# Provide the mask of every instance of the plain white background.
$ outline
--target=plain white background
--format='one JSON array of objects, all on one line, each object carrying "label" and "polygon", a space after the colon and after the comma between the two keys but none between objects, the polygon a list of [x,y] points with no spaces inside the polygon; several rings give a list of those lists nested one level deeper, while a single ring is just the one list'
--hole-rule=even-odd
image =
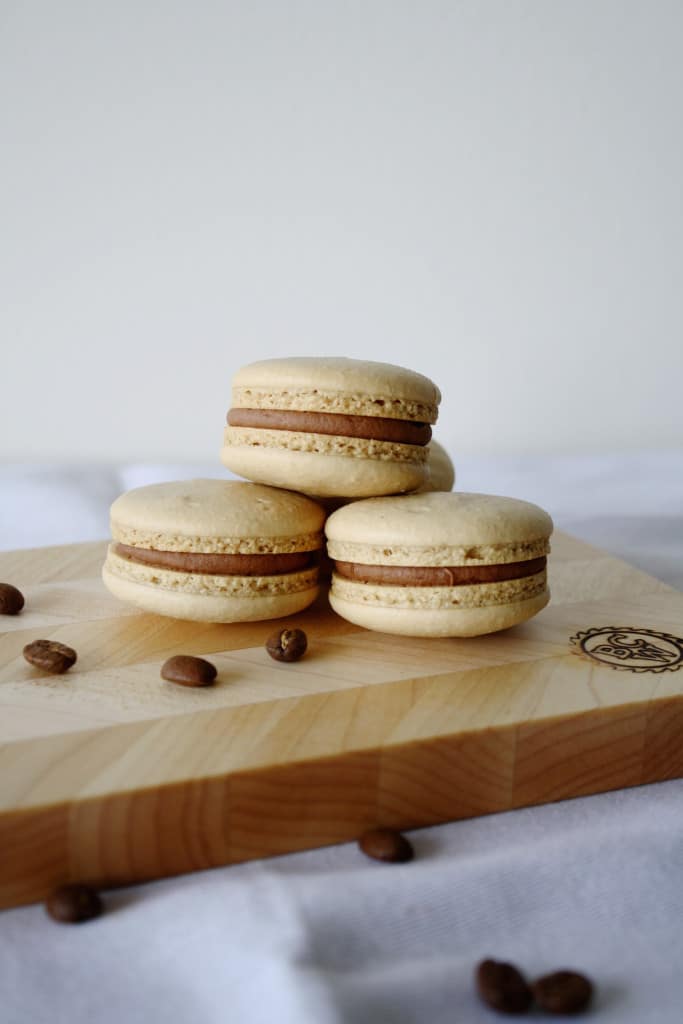
[{"label": "plain white background", "polygon": [[251,359],[288,354],[343,354],[405,363],[435,378],[445,394],[439,436],[454,453],[603,450],[675,446],[683,438],[681,269],[683,253],[682,45],[683,8],[677,0],[507,0],[391,2],[387,0],[198,2],[5,0],[0,7],[0,326],[3,352],[0,457],[15,459],[217,459],[232,371]]}]

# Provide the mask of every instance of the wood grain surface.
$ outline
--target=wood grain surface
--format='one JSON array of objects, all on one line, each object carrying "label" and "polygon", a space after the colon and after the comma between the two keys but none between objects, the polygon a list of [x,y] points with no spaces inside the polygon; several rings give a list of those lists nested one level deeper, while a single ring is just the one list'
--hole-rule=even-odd
[{"label": "wood grain surface", "polygon": [[[0,553],[0,580],[17,584],[27,596],[23,614],[0,618],[0,907],[40,900],[53,885],[70,880],[117,885],[353,839],[371,825],[414,827],[683,775],[683,671],[621,671],[581,654],[569,639],[578,632],[601,626],[645,628],[679,636],[683,629],[683,595],[632,567],[567,536],[555,535],[550,563],[552,602],[535,620],[499,634],[467,640],[421,640],[367,632],[334,616],[325,600],[288,622],[307,630],[310,650],[302,661],[290,665],[273,662],[262,645],[276,623],[204,625],[139,613],[110,596],[98,579],[106,545],[101,543]],[[159,679],[161,662],[176,652],[208,656],[218,667],[217,685],[203,690],[184,689]],[[45,676],[22,659],[23,645],[36,638],[56,639],[77,649],[78,663],[63,676]]]}]

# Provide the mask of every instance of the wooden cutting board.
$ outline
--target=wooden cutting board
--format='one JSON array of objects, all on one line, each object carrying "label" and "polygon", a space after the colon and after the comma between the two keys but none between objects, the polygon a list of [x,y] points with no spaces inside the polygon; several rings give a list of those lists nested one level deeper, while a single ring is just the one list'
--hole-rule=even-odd
[{"label": "wooden cutting board", "polygon": [[[292,620],[309,634],[309,654],[291,666],[271,661],[262,644],[276,624],[201,625],[138,613],[109,596],[99,579],[104,543],[0,553],[0,579],[20,586],[28,599],[22,615],[0,618],[0,907],[40,900],[53,885],[70,880],[117,885],[348,840],[372,826],[416,827],[683,775],[683,595],[632,567],[567,536],[555,534],[550,565],[553,602],[535,620],[502,633],[469,640],[420,640],[367,632],[336,617],[324,601]],[[160,663],[176,652],[210,656],[220,671],[216,687],[191,691],[160,680]],[[36,638],[55,639],[77,648],[79,662],[64,676],[45,676],[24,662],[21,648]]]}]

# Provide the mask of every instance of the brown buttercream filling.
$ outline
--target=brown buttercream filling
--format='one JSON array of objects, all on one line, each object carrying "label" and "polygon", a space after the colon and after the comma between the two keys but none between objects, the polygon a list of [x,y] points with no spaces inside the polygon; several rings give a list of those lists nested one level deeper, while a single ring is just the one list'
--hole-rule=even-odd
[{"label": "brown buttercream filling", "polygon": [[496,582],[527,577],[541,572],[546,566],[546,556],[534,559],[511,563],[490,565],[445,567],[439,566],[403,566],[369,565],[335,560],[335,570],[341,576],[358,582],[399,586],[454,586]]},{"label": "brown buttercream filling", "polygon": [[186,572],[210,575],[265,576],[302,571],[316,564],[316,552],[273,553],[263,554],[214,554],[191,552],[173,552],[139,548],[118,543],[114,547],[115,553],[121,557],[149,566]]},{"label": "brown buttercream filling", "polygon": [[432,433],[430,424],[381,417],[284,410],[233,408],[227,414],[227,421],[230,426],[304,432],[424,446],[430,442]]}]

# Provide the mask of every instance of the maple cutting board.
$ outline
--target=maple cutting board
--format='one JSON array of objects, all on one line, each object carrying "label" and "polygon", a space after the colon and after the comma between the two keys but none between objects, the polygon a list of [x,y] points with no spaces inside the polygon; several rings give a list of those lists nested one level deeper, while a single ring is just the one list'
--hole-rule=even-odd
[{"label": "maple cutting board", "polygon": [[[0,907],[41,899],[53,885],[70,880],[116,885],[352,839],[370,826],[414,827],[683,775],[683,611],[683,595],[632,567],[567,536],[555,535],[550,563],[552,602],[535,620],[499,634],[468,640],[409,639],[368,632],[335,617],[324,601],[292,620],[309,634],[309,652],[300,663],[274,663],[262,647],[275,623],[203,625],[138,613],[110,596],[99,580],[104,543],[0,553],[0,579],[21,587],[28,601],[21,616],[0,618]],[[219,671],[216,687],[191,691],[160,680],[160,663],[176,652],[210,656]],[[36,638],[53,638],[77,648],[79,662],[64,676],[45,676],[24,662],[21,648]]]}]

